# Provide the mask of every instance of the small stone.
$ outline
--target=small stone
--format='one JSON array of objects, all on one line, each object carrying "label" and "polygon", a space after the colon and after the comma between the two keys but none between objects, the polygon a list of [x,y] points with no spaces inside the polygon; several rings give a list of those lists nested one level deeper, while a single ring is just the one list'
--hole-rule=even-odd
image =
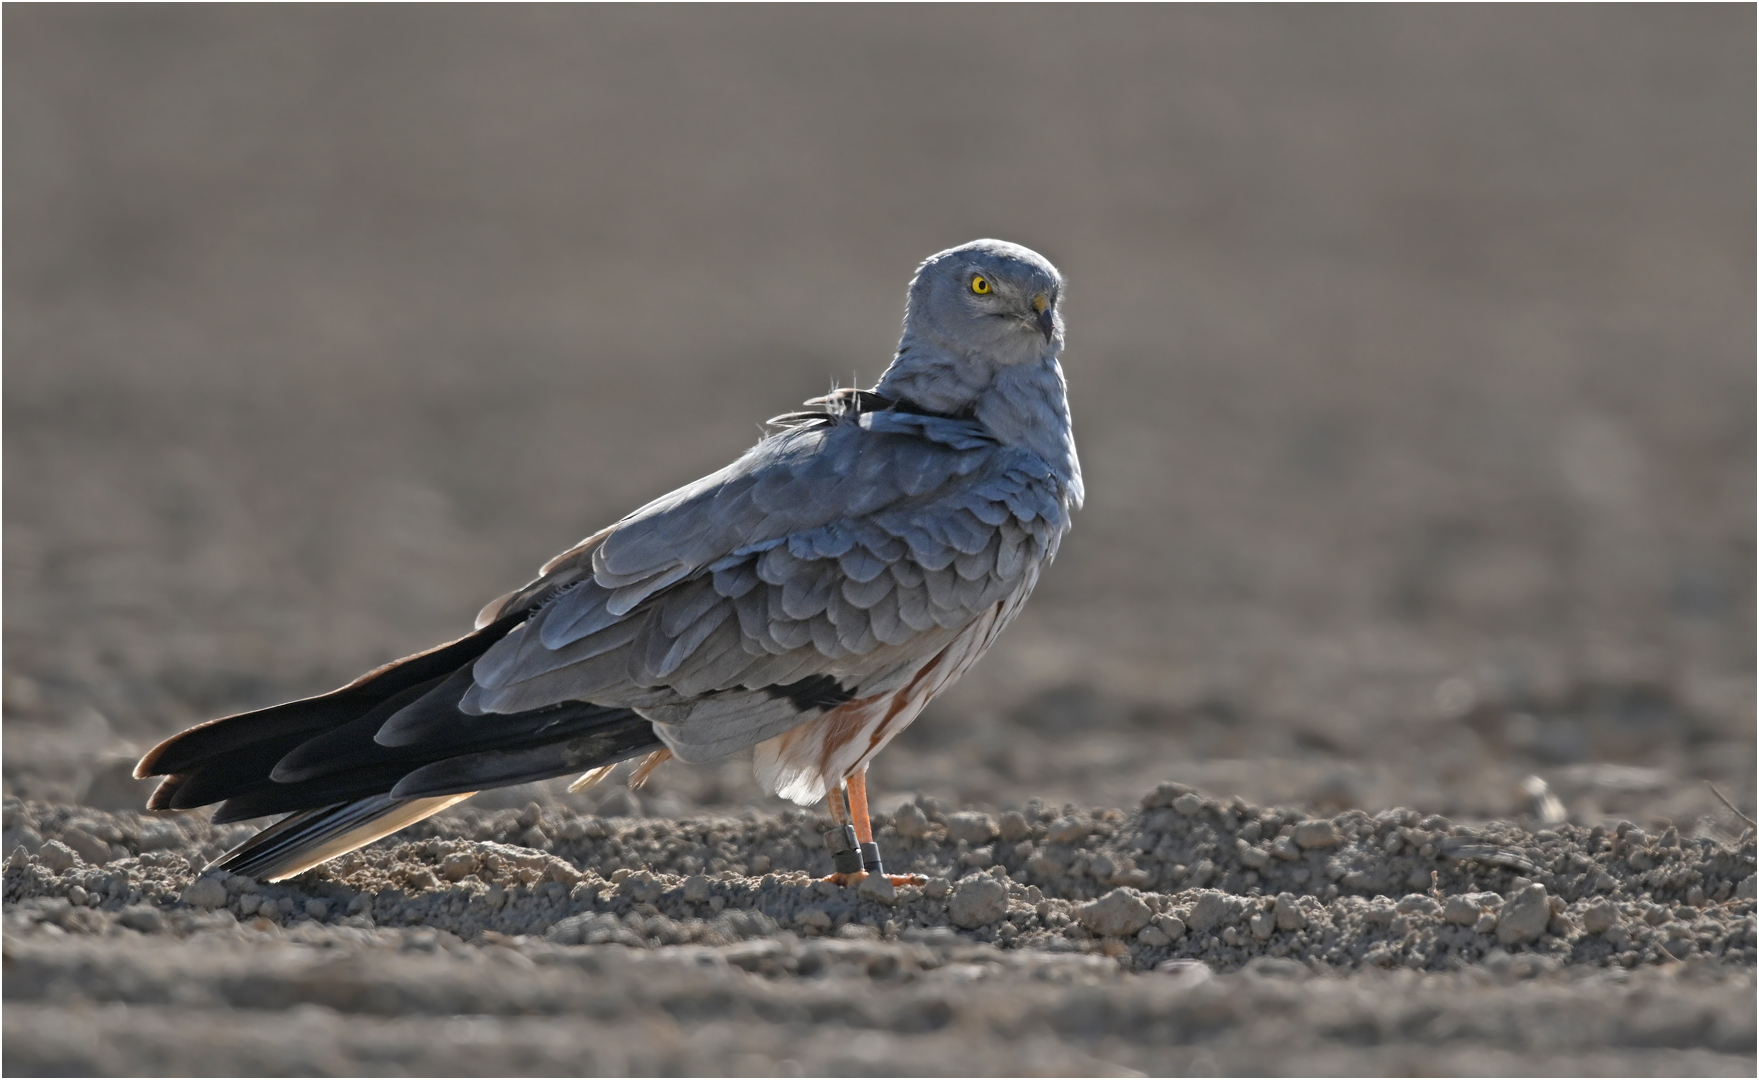
[{"label": "small stone", "polygon": [[960,812],[949,815],[946,820],[947,836],[950,841],[956,842],[963,841],[973,846],[988,844],[998,833],[995,823],[987,814],[975,812]]},{"label": "small stone", "polygon": [[448,880],[456,882],[476,872],[479,867],[479,862],[475,855],[467,852],[456,852],[443,858],[440,865],[440,873]]},{"label": "small stone", "polygon": [[1216,875],[1216,866],[1210,859],[1202,859],[1189,868],[1182,883],[1185,888],[1192,889],[1199,889],[1207,886]]},{"label": "small stone", "polygon": [[14,869],[22,869],[29,865],[31,855],[22,844],[13,848],[8,860],[8,867]]},{"label": "small stone", "polygon": [[1608,901],[1601,899],[1586,909],[1582,914],[1582,924],[1585,931],[1592,934],[1602,934],[1618,923],[1618,909]]},{"label": "small stone", "polygon": [[62,831],[61,840],[87,862],[97,866],[110,861],[111,853],[110,845],[83,829],[76,826],[70,826]]},{"label": "small stone", "polygon": [[1219,891],[1205,891],[1198,899],[1185,920],[1190,928],[1199,933],[1208,933],[1219,927],[1237,922],[1244,909],[1244,902]]},{"label": "small stone", "polygon": [[1322,819],[1303,822],[1293,827],[1292,838],[1295,844],[1305,850],[1335,847],[1341,842],[1341,836],[1333,821]]},{"label": "small stone", "polygon": [[1253,937],[1261,941],[1269,939],[1276,928],[1276,920],[1273,913],[1262,911],[1253,915],[1250,920],[1250,929]]},{"label": "small stone", "polygon": [[1441,913],[1442,908],[1433,898],[1422,894],[1410,894],[1401,898],[1396,902],[1395,909],[1398,913],[1407,915],[1414,914],[1435,917]]},{"label": "small stone", "polygon": [[237,903],[240,914],[249,915],[257,913],[264,900],[260,894],[254,893],[247,893],[240,896]]},{"label": "small stone", "polygon": [[1118,888],[1091,902],[1077,907],[1075,914],[1080,923],[1096,934],[1107,937],[1125,937],[1135,934],[1150,923],[1153,913],[1146,903],[1130,889]]},{"label": "small stone", "polygon": [[857,894],[861,897],[889,907],[895,905],[897,901],[896,889],[887,876],[869,873],[860,883],[857,888]]},{"label": "small stone", "polygon": [[934,877],[929,879],[924,888],[925,895],[932,899],[944,899],[952,892],[952,884],[946,877]]},{"label": "small stone", "polygon": [[959,881],[952,895],[949,914],[956,925],[969,929],[990,925],[1001,920],[1007,911],[1008,888],[995,878],[986,874],[975,874]]},{"label": "small stone", "polygon": [[1306,915],[1301,911],[1296,897],[1292,893],[1284,892],[1278,894],[1275,900],[1274,912],[1277,929],[1292,931],[1304,929],[1307,924]]},{"label": "small stone", "polygon": [[1298,861],[1301,857],[1301,853],[1291,836],[1280,836],[1272,842],[1270,851],[1273,856],[1286,861]]},{"label": "small stone", "polygon": [[1165,933],[1169,939],[1175,941],[1184,936],[1187,931],[1186,923],[1177,916],[1169,914],[1162,914],[1154,917],[1153,924]]},{"label": "small stone", "polygon": [[129,906],[119,913],[116,921],[124,927],[143,933],[151,934],[163,932],[165,925],[164,915],[156,908],[149,904],[142,903]]},{"label": "small stone", "polygon": [[1152,791],[1143,797],[1141,801],[1144,809],[1156,809],[1168,807],[1180,796],[1192,793],[1192,789],[1186,785],[1174,782],[1162,782]]},{"label": "small stone", "polygon": [[1236,839],[1236,846],[1237,856],[1241,864],[1251,869],[1261,869],[1269,864],[1270,855],[1262,849],[1249,845],[1244,839]]},{"label": "small stone", "polygon": [[710,897],[712,885],[710,879],[703,875],[697,874],[686,878],[683,885],[683,891],[684,899],[693,903],[701,903],[707,901]]},{"label": "small stone", "polygon": [[1063,817],[1055,820],[1047,828],[1045,840],[1050,843],[1069,844],[1079,843],[1089,834],[1090,828],[1087,823],[1073,818]]},{"label": "small stone", "polygon": [[304,910],[308,918],[321,923],[328,917],[330,905],[326,900],[314,898],[306,901],[304,905]]},{"label": "small stone", "polygon": [[1011,811],[1002,815],[997,826],[999,835],[1003,841],[1010,843],[1016,843],[1027,839],[1031,834],[1031,827],[1022,813]]},{"label": "small stone", "polygon": [[928,837],[934,830],[934,826],[919,807],[913,803],[904,803],[893,816],[893,827],[900,836],[919,839]]},{"label": "small stone", "polygon": [[1162,929],[1154,925],[1148,925],[1137,933],[1138,941],[1151,948],[1155,948],[1169,945],[1172,940]]},{"label": "small stone", "polygon": [[1203,809],[1204,801],[1201,797],[1193,793],[1186,793],[1175,798],[1172,803],[1172,808],[1182,815],[1194,816]]},{"label": "small stone", "polygon": [[1443,905],[1442,916],[1445,921],[1458,925],[1467,926],[1475,924],[1484,910],[1474,894],[1450,895]]},{"label": "small stone", "polygon": [[227,903],[227,892],[221,881],[215,877],[201,877],[185,889],[182,895],[182,902],[207,911]]},{"label": "small stone", "polygon": [[1480,912],[1473,925],[1473,930],[1480,934],[1490,934],[1495,930],[1498,922],[1498,917],[1496,912],[1485,910]]},{"label": "small stone", "polygon": [[547,848],[550,841],[548,836],[539,827],[533,826],[521,833],[520,842],[525,847],[542,850]]},{"label": "small stone", "polygon": [[1498,942],[1505,946],[1534,941],[1544,933],[1552,915],[1545,888],[1542,884],[1534,883],[1521,890],[1498,916],[1496,933]]},{"label": "small stone", "polygon": [[38,854],[38,858],[45,867],[53,873],[59,874],[80,862],[78,855],[67,845],[58,840],[51,840],[44,843]]},{"label": "small stone", "polygon": [[795,926],[808,931],[821,934],[829,931],[833,921],[827,912],[817,908],[809,908],[796,914],[793,921]]}]

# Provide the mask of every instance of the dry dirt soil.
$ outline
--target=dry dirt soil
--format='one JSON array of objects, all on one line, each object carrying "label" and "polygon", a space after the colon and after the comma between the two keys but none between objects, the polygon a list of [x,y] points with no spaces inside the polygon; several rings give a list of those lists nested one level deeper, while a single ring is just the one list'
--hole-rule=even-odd
[{"label": "dry dirt soil", "polygon": [[[26,1074],[1055,1073],[1754,1073],[1755,12],[1749,7],[1363,8],[8,7],[4,13],[4,1071]],[[1037,247],[1068,275],[1066,368],[1091,499],[1032,603],[993,653],[882,755],[872,775],[884,849],[924,887],[829,888],[818,815],[757,792],[747,762],[660,770],[645,789],[499,791],[280,886],[199,871],[247,828],[144,815],[131,760],[183,725],[317,691],[462,631],[478,607],[581,536],[738,454],[765,419],[836,383],[871,383],[891,353],[909,271],[927,253],[987,234]]]}]

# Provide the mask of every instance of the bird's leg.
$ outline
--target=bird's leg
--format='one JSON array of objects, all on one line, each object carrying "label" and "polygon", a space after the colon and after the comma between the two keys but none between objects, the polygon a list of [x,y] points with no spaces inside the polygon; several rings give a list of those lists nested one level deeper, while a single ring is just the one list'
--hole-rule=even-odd
[{"label": "bird's leg", "polygon": [[[866,876],[860,851],[857,830],[849,821],[850,814],[846,799],[846,786],[840,781],[827,797],[827,806],[836,825],[824,834],[826,846],[833,859],[834,873],[823,880],[845,886],[857,884]],[[862,819],[865,825],[865,811]]]},{"label": "bird's leg", "polygon": [[847,778],[843,786],[847,793],[850,814],[863,868],[866,873],[886,876],[894,886],[926,884],[926,877],[913,874],[886,874],[877,845],[874,841],[866,790],[866,766],[862,765]]}]

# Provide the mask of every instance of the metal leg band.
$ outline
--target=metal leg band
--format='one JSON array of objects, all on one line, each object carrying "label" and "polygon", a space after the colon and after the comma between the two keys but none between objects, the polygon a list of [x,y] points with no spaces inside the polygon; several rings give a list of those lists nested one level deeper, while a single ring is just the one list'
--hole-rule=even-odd
[{"label": "metal leg band", "polygon": [[858,850],[856,833],[852,825],[845,825],[826,831],[823,835],[826,846],[832,857],[835,872],[839,874],[854,874],[863,870],[863,856]]},{"label": "metal leg band", "polygon": [[870,842],[859,844],[860,857],[864,870],[870,874],[881,876],[884,872],[883,864],[877,844]]}]

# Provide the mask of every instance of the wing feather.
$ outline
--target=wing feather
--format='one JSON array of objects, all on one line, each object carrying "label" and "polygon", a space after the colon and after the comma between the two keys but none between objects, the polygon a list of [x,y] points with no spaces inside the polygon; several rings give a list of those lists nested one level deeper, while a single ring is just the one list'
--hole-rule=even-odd
[{"label": "wing feather", "polygon": [[538,598],[528,621],[483,655],[460,707],[471,714],[523,711],[573,699],[635,709],[652,720],[683,760],[703,760],[768,739],[852,695],[903,685],[954,637],[1030,579],[1067,520],[1049,469],[1026,451],[1001,446],[976,422],[941,417],[863,412],[806,423],[765,440],[732,466],[650,504],[578,548],[556,570],[571,577],[556,588],[537,582],[513,595]]}]

